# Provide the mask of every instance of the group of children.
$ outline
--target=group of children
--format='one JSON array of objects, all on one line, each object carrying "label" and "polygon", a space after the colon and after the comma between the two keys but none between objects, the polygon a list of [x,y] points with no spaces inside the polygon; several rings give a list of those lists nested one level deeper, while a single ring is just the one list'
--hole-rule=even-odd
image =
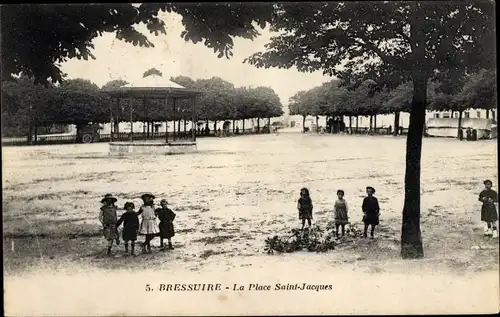
[{"label": "group of children", "polygon": [[[147,193],[140,196],[144,203],[136,213],[133,202],[126,202],[124,206],[125,211],[118,220],[117,213],[118,209],[116,205],[117,199],[110,194],[106,194],[101,201],[102,205],[100,210],[99,219],[103,227],[103,234],[108,242],[108,256],[111,252],[115,240],[116,244],[120,243],[118,228],[123,224],[122,237],[125,243],[125,253],[129,253],[129,241],[131,249],[130,253],[135,256],[135,242],[139,235],[145,235],[145,240],[142,244],[142,253],[151,253],[151,242],[156,236],[160,236],[160,247],[165,251],[164,239],[168,239],[168,248],[173,249],[171,239],[175,234],[173,223],[176,215],[168,206],[168,202],[163,198],[160,203],[160,208],[154,208],[154,194]],[[492,188],[492,180],[484,180],[485,189],[479,194],[479,199],[482,203],[481,214],[481,221],[486,222],[485,235],[490,235],[497,239],[498,233],[496,222],[498,218],[497,212],[498,194]],[[366,186],[366,196],[363,200],[362,206],[364,229],[363,237],[367,238],[368,228],[371,227],[370,238],[374,238],[375,227],[379,224],[380,210],[374,187]],[[334,205],[334,213],[335,233],[338,238],[345,236],[345,227],[349,222],[348,205],[344,197],[344,191],[340,189],[337,192],[337,199]],[[300,219],[304,230],[306,220],[310,228],[313,217],[313,205],[308,188],[302,188],[297,204]],[[139,216],[143,217],[139,223]]]},{"label": "group of children", "polygon": [[[377,198],[374,196],[375,190],[372,186],[366,186],[366,193],[368,195],[364,198],[362,206],[364,227],[363,237],[367,237],[368,229],[370,226],[370,238],[374,239],[374,232],[375,228],[379,223],[380,209]],[[345,226],[349,223],[348,210],[348,205],[344,197],[345,193],[342,189],[337,190],[337,199],[334,205],[334,219],[336,236],[339,238],[345,236]],[[299,212],[299,218],[302,222],[302,230],[304,229],[305,223],[307,220],[309,228],[311,226],[313,206],[311,197],[307,188],[302,188],[300,192],[300,197],[297,204],[297,208]]]},{"label": "group of children", "polygon": [[[103,227],[103,234],[108,243],[107,255],[111,255],[114,241],[120,245],[120,240],[118,232],[118,228],[123,224],[122,236],[125,246],[125,253],[128,254],[130,241],[130,254],[135,256],[135,243],[139,235],[145,235],[145,240],[142,244],[142,253],[151,253],[151,242],[156,236],[160,236],[160,247],[165,251],[164,239],[168,239],[168,248],[173,249],[171,239],[175,234],[173,223],[176,215],[172,210],[168,208],[168,202],[163,198],[160,203],[161,207],[154,209],[154,203],[155,196],[149,192],[140,196],[144,203],[136,213],[134,203],[130,202],[125,202],[124,209],[125,211],[118,220],[117,212],[118,208],[115,204],[118,200],[111,194],[106,194],[101,201],[102,205],[100,209],[99,220]],[[143,219],[139,222],[139,216]]]},{"label": "group of children", "polygon": [[[484,230],[486,235],[491,236],[494,238],[498,238],[498,232],[496,224],[498,217],[497,211],[498,195],[496,191],[492,189],[492,180],[486,180],[483,182],[485,189],[479,195],[479,199],[482,203],[481,212],[481,221],[487,222]],[[379,223],[380,209],[377,198],[373,196],[376,190],[373,187],[369,186],[365,188],[367,196],[363,199],[362,207],[364,227],[363,237],[367,237],[367,230],[371,226],[370,238],[374,239],[374,232],[375,228]],[[345,235],[345,225],[349,223],[348,210],[347,202],[344,198],[344,191],[340,189],[337,192],[337,199],[334,205],[334,219],[336,236]],[[299,218],[302,222],[302,229],[304,229],[306,220],[311,227],[313,205],[308,188],[302,188],[300,192],[300,197],[297,204],[297,208],[299,211]],[[339,233],[339,227],[341,230]]]}]

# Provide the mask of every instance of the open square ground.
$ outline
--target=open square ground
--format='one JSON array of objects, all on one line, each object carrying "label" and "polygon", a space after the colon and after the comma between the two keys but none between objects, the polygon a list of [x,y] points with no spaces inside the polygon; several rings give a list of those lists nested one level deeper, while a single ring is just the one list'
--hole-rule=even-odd
[{"label": "open square ground", "polygon": [[[425,279],[426,274],[440,274],[425,280],[425,284],[434,288],[434,299],[439,302],[439,289],[462,296],[469,301],[486,300],[484,305],[475,306],[465,301],[449,310],[487,311],[498,306],[498,294],[469,295],[484,286],[484,279],[498,286],[498,240],[483,237],[483,225],[480,221],[480,204],[477,199],[484,179],[497,180],[496,141],[471,142],[443,139],[424,139],[422,163],[421,221],[425,258],[417,261],[400,260],[399,249],[402,207],[404,195],[405,139],[385,136],[314,135],[295,133],[268,135],[200,139],[197,153],[171,156],[109,157],[107,144],[13,147],[3,149],[4,266],[7,282],[11,281],[10,293],[27,283],[27,275],[34,279],[62,272],[75,276],[82,274],[116,274],[147,274],[175,272],[175,277],[197,274],[238,274],[241,278],[286,276],[300,279],[301,274],[315,276],[317,272],[335,277],[342,272],[346,285],[357,279],[371,285],[386,275],[397,285],[397,275]],[[323,254],[302,252],[280,255],[268,255],[263,252],[264,239],[300,226],[296,206],[300,187],[309,187],[314,205],[314,224],[326,228],[333,220],[333,204],[337,189],[344,189],[350,208],[350,222],[360,227],[362,215],[361,205],[366,185],[375,186],[381,209],[381,222],[374,241],[359,239]],[[100,225],[97,219],[101,197],[109,192],[117,196],[120,208],[128,200],[140,205],[140,194],[148,191],[154,193],[158,199],[166,198],[177,215],[175,222],[174,250],[159,253],[157,240],[153,240],[153,253],[132,258],[121,255],[124,246],[115,247],[118,255],[112,258],[105,257],[106,242],[100,234]],[[362,313],[362,306],[338,308]],[[99,313],[118,311],[99,306]],[[355,294],[358,287],[350,286],[345,292]],[[378,305],[371,303],[370,313],[376,312]],[[252,300],[244,302],[252,313]],[[409,281],[401,282],[400,288],[409,287]],[[61,312],[71,314],[71,308],[61,308]],[[408,312],[419,302],[411,301]],[[381,302],[380,307],[387,310],[387,302]],[[455,287],[444,280],[458,282]],[[300,307],[290,310],[300,314]],[[430,303],[429,312],[437,308]]]}]

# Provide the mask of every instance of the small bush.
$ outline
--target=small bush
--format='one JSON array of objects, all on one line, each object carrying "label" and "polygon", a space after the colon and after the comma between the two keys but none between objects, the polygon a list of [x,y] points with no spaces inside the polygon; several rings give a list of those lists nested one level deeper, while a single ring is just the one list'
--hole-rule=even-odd
[{"label": "small bush", "polygon": [[[284,236],[277,236],[270,237],[265,240],[265,244],[264,251],[269,254],[274,254],[274,252],[281,253],[289,253],[297,251],[307,250],[309,252],[326,252],[329,250],[334,250],[335,248],[341,241],[336,241],[336,232],[330,228],[327,228],[326,232],[319,227],[314,227],[314,228],[302,230],[297,229],[293,229],[290,231],[290,235]],[[349,226],[346,231],[347,236],[352,238],[361,237],[362,233],[354,226]]]}]

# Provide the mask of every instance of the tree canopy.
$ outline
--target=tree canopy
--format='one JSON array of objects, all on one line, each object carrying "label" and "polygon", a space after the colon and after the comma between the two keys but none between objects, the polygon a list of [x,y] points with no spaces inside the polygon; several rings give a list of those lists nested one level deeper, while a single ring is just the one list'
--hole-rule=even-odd
[{"label": "tree canopy", "polygon": [[253,3],[222,3],[204,4],[177,2],[179,3],[154,3],[134,4],[130,3],[108,4],[60,4],[56,5],[40,4],[24,4],[2,5],[0,20],[2,51],[1,49],[2,80],[11,79],[11,75],[23,72],[40,83],[47,84],[49,79],[53,82],[61,82],[64,76],[58,65],[70,58],[87,59],[94,58],[92,40],[106,32],[114,33],[118,39],[144,47],[155,47],[146,35],[139,32],[136,27],[143,22],[152,35],[166,34],[166,24],[158,16],[160,11],[181,14],[185,29],[180,35],[184,40],[196,43],[201,42],[215,51],[219,57],[232,56],[233,42],[232,37],[236,36],[251,39],[259,35],[254,22],[263,28],[272,18],[273,4]]},{"label": "tree canopy", "polygon": [[476,72],[483,68],[493,69],[496,65],[491,58],[495,51],[494,5],[491,1],[399,2],[369,2],[349,1],[347,2],[309,3],[305,4],[285,3],[277,4],[276,15],[270,29],[281,34],[271,38],[271,42],[266,45],[266,51],[253,54],[245,61],[258,67],[271,67],[288,68],[295,66],[301,71],[313,71],[320,70],[329,75],[334,75],[342,79],[344,84],[357,86],[367,79],[376,80],[379,85],[385,85],[394,88],[405,82],[411,81],[414,73],[419,72],[423,77],[439,80],[462,77],[465,71]]}]

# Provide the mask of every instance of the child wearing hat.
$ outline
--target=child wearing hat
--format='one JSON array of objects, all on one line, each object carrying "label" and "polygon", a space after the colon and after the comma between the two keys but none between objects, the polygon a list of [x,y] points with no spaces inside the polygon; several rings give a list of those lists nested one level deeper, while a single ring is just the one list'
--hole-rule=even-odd
[{"label": "child wearing hat", "polygon": [[364,228],[364,233],[363,235],[366,239],[368,227],[371,226],[371,231],[370,238],[373,239],[374,237],[374,232],[375,226],[379,224],[379,219],[380,211],[379,204],[377,198],[373,196],[375,190],[372,186],[367,186],[366,189],[367,197],[364,198],[362,205]]},{"label": "child wearing hat", "polygon": [[122,237],[125,243],[125,253],[128,254],[128,246],[129,240],[131,243],[131,255],[135,256],[135,242],[137,238],[139,227],[139,219],[137,214],[134,209],[135,209],[135,205],[131,202],[127,202],[124,206],[126,212],[122,214],[116,225],[117,228],[123,223]]},{"label": "child wearing hat", "polygon": [[300,194],[300,198],[298,199],[297,208],[299,212],[299,219],[300,219],[302,223],[302,227],[301,229],[303,230],[305,225],[306,219],[308,223],[309,228],[311,225],[313,206],[312,201],[310,197],[309,190],[305,187],[301,189]]},{"label": "child wearing hat", "polygon": [[151,253],[151,245],[150,243],[159,232],[158,225],[156,219],[154,206],[154,202],[155,196],[150,193],[147,193],[140,196],[144,203],[136,215],[142,215],[142,220],[140,226],[139,234],[145,235],[145,241],[142,245],[142,253]]},{"label": "child wearing hat", "polygon": [[103,227],[103,235],[108,242],[108,247],[107,254],[110,255],[112,250],[113,242],[116,238],[117,244],[119,244],[119,239],[116,225],[117,219],[117,208],[114,203],[118,200],[111,194],[106,194],[101,201],[103,205],[100,209],[99,217],[98,217]]},{"label": "child wearing hat", "polygon": [[168,248],[173,250],[171,239],[175,234],[173,223],[174,219],[175,219],[176,215],[172,210],[168,208],[168,203],[166,199],[162,199],[160,203],[161,204],[161,208],[156,209],[155,213],[159,220],[159,226],[160,246],[164,251],[164,242],[163,244],[164,239],[168,239]]},{"label": "child wearing hat", "polygon": [[495,238],[498,238],[498,233],[496,223],[498,219],[497,210],[495,203],[498,203],[498,195],[496,191],[492,189],[492,180],[485,180],[483,183],[485,188],[479,195],[479,201],[483,202],[481,209],[481,221],[486,222],[485,235],[491,235]]},{"label": "child wearing hat", "polygon": [[344,198],[344,191],[340,189],[337,192],[337,199],[334,206],[336,235],[338,239],[339,237],[339,227],[341,227],[342,238],[345,234],[345,225],[348,224],[348,208],[346,200]]}]

